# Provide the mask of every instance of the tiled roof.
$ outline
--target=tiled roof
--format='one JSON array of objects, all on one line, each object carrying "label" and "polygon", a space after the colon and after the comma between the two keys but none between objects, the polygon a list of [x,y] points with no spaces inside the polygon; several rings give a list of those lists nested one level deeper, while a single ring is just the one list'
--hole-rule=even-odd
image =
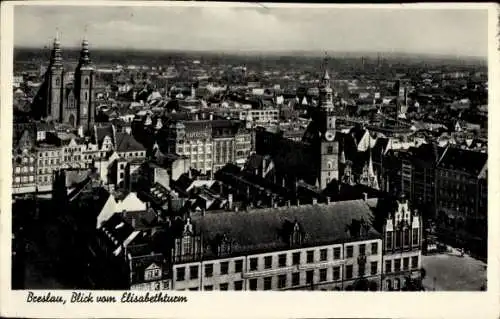
[{"label": "tiled roof", "polygon": [[137,151],[144,151],[146,150],[144,146],[137,141],[131,134],[123,133],[116,133],[116,149],[118,152]]},{"label": "tiled roof", "polygon": [[362,199],[352,201],[336,202],[328,205],[322,204],[260,209],[246,212],[224,212],[202,216],[195,216],[192,221],[196,231],[201,233],[206,242],[210,242],[218,236],[226,235],[229,240],[233,241],[232,254],[242,254],[261,251],[289,249],[290,245],[287,241],[289,234],[282,233],[286,230],[286,225],[297,221],[305,235],[303,239],[303,246],[315,246],[337,242],[356,241],[355,229],[350,227],[356,224],[353,220],[364,220],[368,226],[367,237],[377,238],[380,234],[370,226],[373,216],[369,207]]}]

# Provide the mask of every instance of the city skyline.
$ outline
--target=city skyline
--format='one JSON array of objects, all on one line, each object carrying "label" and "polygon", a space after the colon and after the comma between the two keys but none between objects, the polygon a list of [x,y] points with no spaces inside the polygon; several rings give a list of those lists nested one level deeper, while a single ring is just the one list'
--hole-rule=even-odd
[{"label": "city skyline", "polygon": [[[259,6],[251,7],[133,7],[19,6],[14,10],[14,47],[31,47],[48,46],[59,31],[63,47],[77,47],[84,37],[88,38],[92,47],[98,49],[120,49],[208,51],[221,51],[232,52],[259,51],[265,53],[288,51],[331,52],[389,52],[407,54],[420,54],[486,57],[488,49],[487,32],[487,10],[408,9],[300,8],[283,8]],[[31,31],[34,27],[38,30],[36,35]],[[22,28],[28,24],[33,28]],[[253,23],[241,23],[249,20]]]}]

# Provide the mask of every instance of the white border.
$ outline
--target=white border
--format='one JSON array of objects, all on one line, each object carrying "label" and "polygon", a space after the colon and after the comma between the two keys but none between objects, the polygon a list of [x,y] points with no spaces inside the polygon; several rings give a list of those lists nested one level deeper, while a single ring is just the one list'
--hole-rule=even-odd
[{"label": "white border", "polygon": [[[497,123],[500,105],[499,88],[499,68],[497,6],[493,4],[454,3],[434,4],[382,4],[361,5],[301,4],[245,3],[102,1],[25,1],[2,3],[1,18],[1,62],[0,66],[1,78],[0,136],[2,155],[0,159],[1,168],[0,181],[0,241],[1,245],[0,266],[0,316],[11,316],[58,318],[76,317],[81,318],[95,317],[176,318],[181,317],[234,318],[284,318],[354,317],[363,318],[375,317],[434,318],[499,318],[499,254],[500,250],[498,201],[500,194],[498,186],[500,175],[497,165],[500,161],[497,136],[500,132]],[[313,292],[203,293],[181,292],[191,300],[186,304],[116,304],[112,307],[108,305],[88,304],[58,306],[50,304],[25,304],[26,292],[10,292],[11,252],[11,222],[10,218],[11,202],[11,158],[12,134],[12,111],[13,35],[13,7],[21,5],[62,5],[125,6],[239,7],[257,7],[330,8],[334,7],[351,8],[420,9],[489,9],[489,49],[488,53],[489,81],[489,131],[492,137],[489,141],[489,230],[488,292],[462,293],[447,292],[439,293],[358,293],[354,292],[336,293]]]}]

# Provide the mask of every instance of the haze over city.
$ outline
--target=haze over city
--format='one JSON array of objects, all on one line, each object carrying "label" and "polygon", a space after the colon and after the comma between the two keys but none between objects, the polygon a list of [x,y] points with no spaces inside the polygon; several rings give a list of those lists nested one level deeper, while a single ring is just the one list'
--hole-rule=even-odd
[{"label": "haze over city", "polygon": [[259,6],[238,8],[204,7],[132,7],[20,6],[15,8],[15,47],[33,47],[48,46],[59,29],[62,45],[66,47],[77,47],[85,33],[95,49],[152,49],[161,50],[246,51],[272,52],[276,51],[383,52],[412,53],[483,57],[487,56],[487,10],[396,9],[310,8],[280,8]]}]

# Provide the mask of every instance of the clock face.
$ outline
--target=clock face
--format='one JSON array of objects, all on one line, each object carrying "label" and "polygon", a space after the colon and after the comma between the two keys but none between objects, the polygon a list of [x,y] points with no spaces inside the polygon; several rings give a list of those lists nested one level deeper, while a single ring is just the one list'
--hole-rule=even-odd
[{"label": "clock face", "polygon": [[334,139],[334,133],[330,131],[327,131],[325,134],[325,139],[328,141],[333,141]]}]

